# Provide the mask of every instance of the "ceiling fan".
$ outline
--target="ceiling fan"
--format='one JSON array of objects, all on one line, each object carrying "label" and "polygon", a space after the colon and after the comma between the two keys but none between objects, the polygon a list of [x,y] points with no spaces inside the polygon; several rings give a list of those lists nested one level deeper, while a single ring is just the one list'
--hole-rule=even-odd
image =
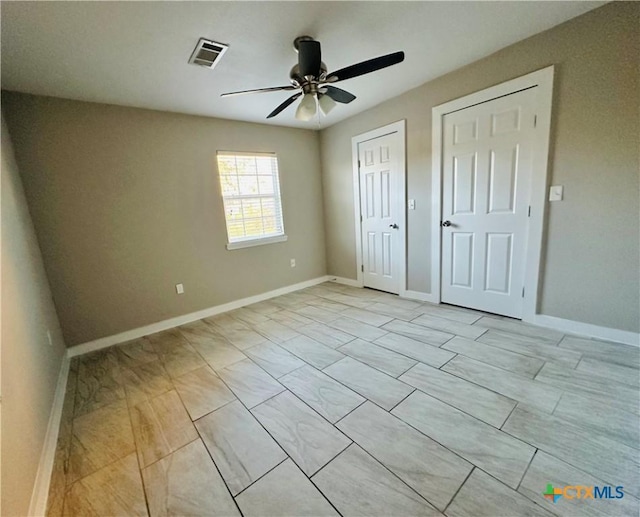
[{"label": "ceiling fan", "polygon": [[335,106],[336,102],[346,104],[352,102],[356,97],[352,94],[331,84],[366,74],[400,63],[404,60],[404,52],[401,51],[370,59],[327,74],[327,66],[321,61],[321,44],[309,36],[299,36],[293,41],[294,48],[298,53],[298,63],[293,66],[289,74],[291,85],[223,93],[222,97],[254,93],[261,93],[288,90],[299,90],[274,109],[267,117],[268,119],[276,116],[302,96],[302,100],[297,108],[295,116],[297,120],[308,121],[316,115],[318,105],[323,114],[327,115]]}]

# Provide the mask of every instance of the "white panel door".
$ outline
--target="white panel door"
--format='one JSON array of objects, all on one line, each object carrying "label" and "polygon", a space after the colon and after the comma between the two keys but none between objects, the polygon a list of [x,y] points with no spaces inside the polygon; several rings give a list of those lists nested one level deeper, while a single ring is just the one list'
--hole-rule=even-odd
[{"label": "white panel door", "polygon": [[522,316],[526,245],[528,228],[533,133],[535,129],[534,108],[536,87],[445,115],[443,123],[442,252],[442,302],[518,318]]},{"label": "white panel door", "polygon": [[362,257],[362,266],[364,286],[392,293],[398,294],[400,289],[400,260],[401,255],[399,234],[400,226],[405,222],[399,220],[399,203],[403,202],[403,195],[398,187],[399,173],[398,166],[399,138],[398,133],[393,133],[358,144],[360,188]]}]

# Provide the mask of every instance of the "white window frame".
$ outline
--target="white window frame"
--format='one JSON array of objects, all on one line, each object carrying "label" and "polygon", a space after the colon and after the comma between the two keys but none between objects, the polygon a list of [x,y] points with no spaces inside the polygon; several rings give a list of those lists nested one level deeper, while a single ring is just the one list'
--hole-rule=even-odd
[{"label": "white window frame", "polygon": [[[282,199],[280,185],[280,177],[277,157],[276,153],[264,152],[217,151],[216,156],[216,168],[218,183],[223,204],[223,209],[225,221],[225,227],[227,234],[227,242],[226,249],[233,250],[287,241],[288,237],[285,233],[284,226],[284,219],[282,207]],[[218,162],[218,157],[222,155],[227,156],[264,157],[274,158],[276,165],[274,187],[274,195],[231,196],[225,196],[222,190],[221,177]],[[265,197],[274,198],[276,203],[279,204],[279,211],[282,233],[274,235],[253,237],[247,237],[231,241],[226,215],[225,200],[242,199],[247,197],[256,198],[260,198]]]}]

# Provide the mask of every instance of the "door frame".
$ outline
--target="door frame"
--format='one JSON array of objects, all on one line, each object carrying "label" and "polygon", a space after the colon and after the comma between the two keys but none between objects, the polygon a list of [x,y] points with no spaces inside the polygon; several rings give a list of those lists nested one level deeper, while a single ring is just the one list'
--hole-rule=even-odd
[{"label": "door frame", "polygon": [[397,132],[399,141],[398,158],[398,168],[397,185],[399,212],[399,226],[398,235],[400,252],[399,285],[399,296],[405,296],[407,291],[406,272],[407,253],[406,238],[407,232],[406,199],[406,142],[405,133],[406,121],[403,119],[398,121],[352,137],[352,162],[353,184],[354,215],[356,243],[356,267],[357,271],[356,282],[356,287],[364,287],[362,244],[361,203],[360,196],[360,178],[358,162],[359,157],[358,148],[361,143]]},{"label": "door frame", "polygon": [[437,106],[432,108],[432,179],[431,286],[432,294],[429,301],[441,303],[441,247],[442,231],[440,224],[442,213],[442,181],[443,123],[444,115],[533,87],[539,88],[536,98],[536,129],[532,149],[532,173],[529,205],[531,212],[526,242],[524,292],[522,314],[522,321],[533,322],[537,313],[540,282],[540,274],[545,223],[546,195],[548,183],[548,167],[554,71],[554,65],[539,70]]}]

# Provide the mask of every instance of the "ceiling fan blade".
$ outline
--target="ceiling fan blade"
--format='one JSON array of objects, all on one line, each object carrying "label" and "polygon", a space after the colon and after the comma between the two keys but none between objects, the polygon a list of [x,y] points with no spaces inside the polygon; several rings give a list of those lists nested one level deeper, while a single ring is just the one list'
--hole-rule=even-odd
[{"label": "ceiling fan blade", "polygon": [[379,70],[399,63],[404,60],[404,52],[401,51],[382,56],[358,63],[328,74],[327,78],[327,82],[334,82],[352,78]]},{"label": "ceiling fan blade", "polygon": [[221,97],[225,97],[232,96],[247,94],[256,93],[262,93],[279,91],[288,90],[294,90],[298,88],[292,85],[288,85],[284,86],[265,88],[248,90],[232,92],[225,93],[221,94]]},{"label": "ceiling fan blade", "polygon": [[267,117],[267,119],[275,117],[277,115],[285,109],[301,96],[303,92],[298,92],[287,99],[272,111]]},{"label": "ceiling fan blade", "polygon": [[309,76],[319,77],[321,66],[321,49],[320,42],[313,40],[303,40],[298,43],[298,60],[300,75],[304,77]]},{"label": "ceiling fan blade", "polygon": [[347,104],[351,102],[356,99],[356,96],[346,91],[336,87],[330,85],[326,85],[321,88],[326,89],[326,94],[334,100],[334,101],[342,103]]}]

